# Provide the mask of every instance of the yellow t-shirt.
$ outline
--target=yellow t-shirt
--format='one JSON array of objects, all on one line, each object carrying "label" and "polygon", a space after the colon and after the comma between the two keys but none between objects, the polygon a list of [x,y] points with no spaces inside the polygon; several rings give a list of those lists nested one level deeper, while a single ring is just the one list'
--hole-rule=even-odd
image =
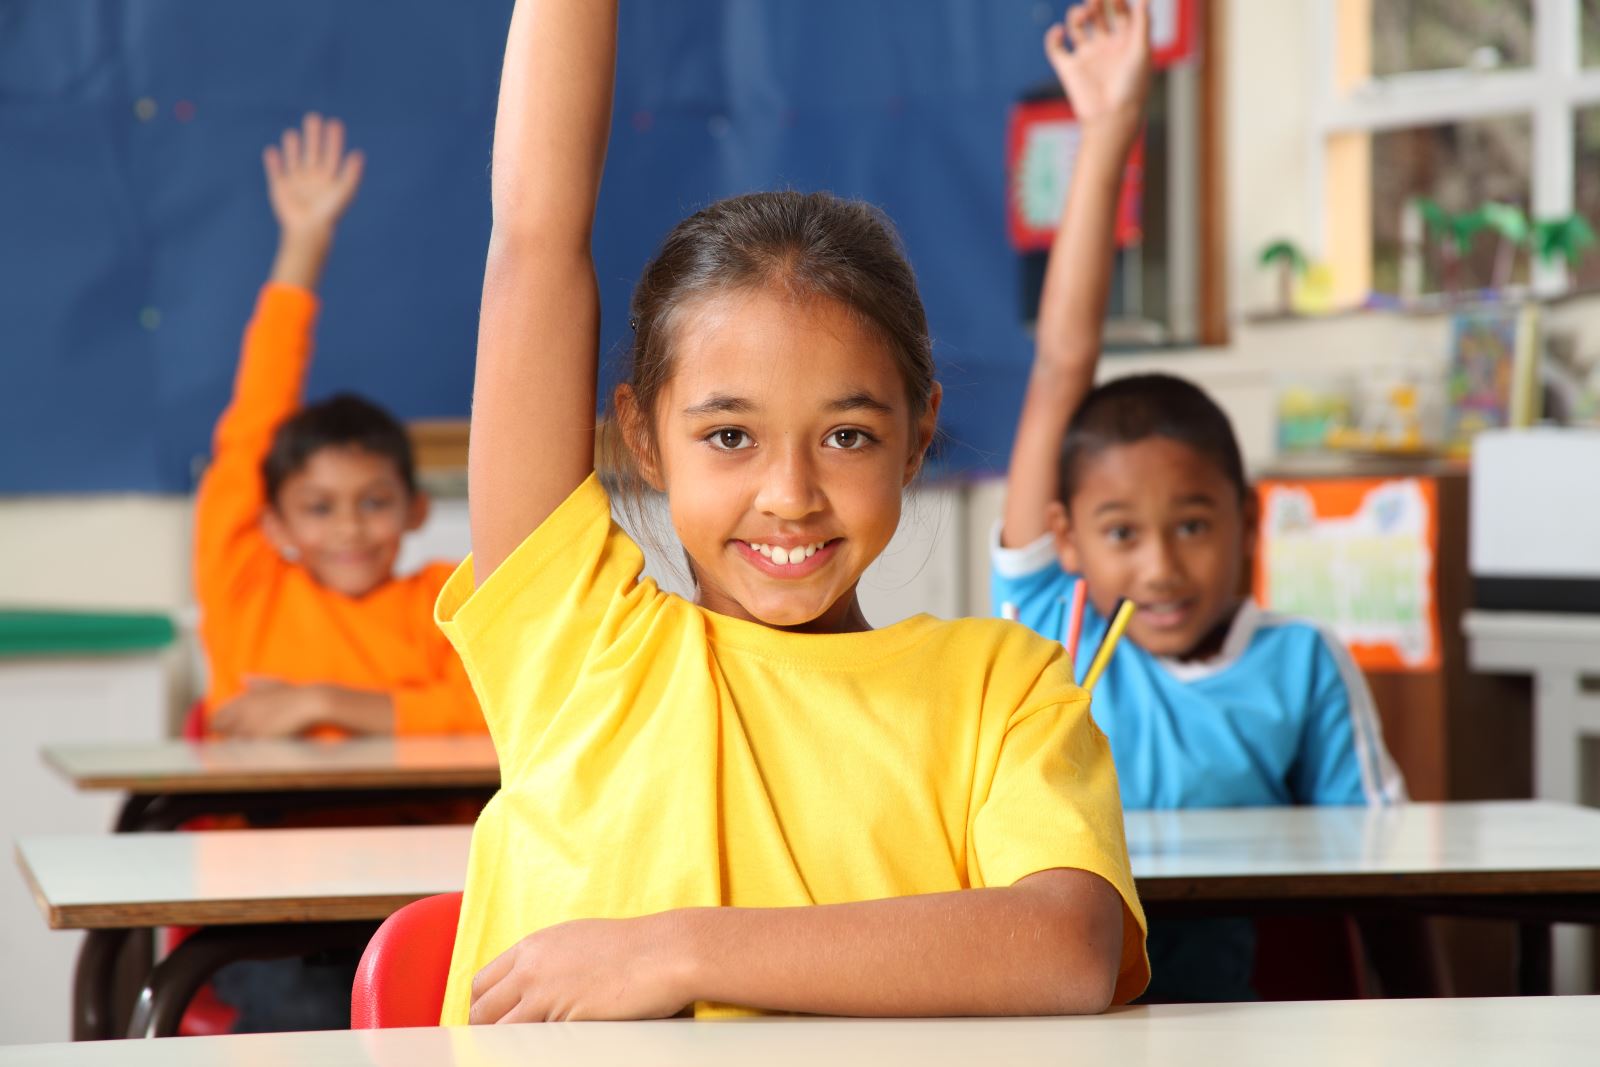
[{"label": "yellow t-shirt", "polygon": [[533,931],[579,917],[627,917],[695,906],[773,907],[846,902],[1014,883],[1026,875],[1056,867],[1087,869],[1112,883],[1124,900],[1123,953],[1115,997],[1119,1004],[1139,994],[1148,981],[1142,914],[1130,872],[1111,752],[1055,645],[1012,622],[917,617],[865,634],[799,635],[723,616],[639,580],[643,554],[611,518],[607,494],[591,476],[475,591],[470,557],[443,587],[436,616],[470,674],[499,754],[503,784],[477,822],[442,1023],[466,1023],[473,975],[503,950]]}]

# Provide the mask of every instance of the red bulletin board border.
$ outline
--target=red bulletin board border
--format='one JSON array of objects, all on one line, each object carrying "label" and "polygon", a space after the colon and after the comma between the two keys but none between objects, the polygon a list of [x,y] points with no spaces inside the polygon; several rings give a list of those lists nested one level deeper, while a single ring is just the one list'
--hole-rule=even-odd
[{"label": "red bulletin board border", "polygon": [[1197,0],[1173,0],[1175,7],[1176,30],[1173,39],[1163,46],[1157,47],[1153,52],[1153,63],[1158,68],[1165,68],[1188,60],[1194,54],[1197,22]]},{"label": "red bulletin board border", "polygon": [[[1008,126],[1007,149],[1007,218],[1008,234],[1013,247],[1021,252],[1048,251],[1056,235],[1056,225],[1041,227],[1032,225],[1022,216],[1018,183],[1020,163],[1031,133],[1039,126],[1062,123],[1076,123],[1075,114],[1065,99],[1020,102],[1013,107]],[[1144,161],[1144,138],[1142,132],[1131,151],[1125,169],[1118,203],[1115,238],[1120,248],[1139,244],[1142,239],[1142,212]]]}]

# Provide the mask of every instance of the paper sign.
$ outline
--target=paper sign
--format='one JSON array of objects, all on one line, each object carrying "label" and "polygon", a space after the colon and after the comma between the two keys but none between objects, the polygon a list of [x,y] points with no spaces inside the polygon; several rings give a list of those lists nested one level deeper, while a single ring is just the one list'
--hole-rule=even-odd
[{"label": "paper sign", "polygon": [[[1046,251],[1053,242],[1065,203],[1081,140],[1080,128],[1066,100],[1018,103],[1012,112],[1008,141],[1008,227],[1012,245],[1021,252]],[[1138,244],[1142,238],[1143,137],[1135,145],[1125,169],[1116,220],[1116,241],[1122,248]]]},{"label": "paper sign", "polygon": [[1278,613],[1306,618],[1330,627],[1364,669],[1411,671],[1437,670],[1440,660],[1437,596],[1437,486],[1431,479],[1310,479],[1303,481],[1264,481],[1258,486],[1262,510],[1260,543],[1256,562],[1255,595],[1262,606]]}]

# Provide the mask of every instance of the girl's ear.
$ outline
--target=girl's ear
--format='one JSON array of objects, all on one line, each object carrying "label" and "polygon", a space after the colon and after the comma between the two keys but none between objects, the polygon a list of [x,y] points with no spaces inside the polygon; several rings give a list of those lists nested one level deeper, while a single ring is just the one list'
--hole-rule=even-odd
[{"label": "girl's ear", "polygon": [[916,421],[914,428],[914,447],[908,459],[903,478],[903,487],[909,486],[919,472],[936,433],[938,414],[942,399],[942,386],[937,382],[933,382],[926,410]]},{"label": "girl's ear", "polygon": [[614,392],[613,403],[622,445],[639,476],[656,492],[665,492],[656,451],[651,444],[647,416],[642,410],[630,385],[621,383]]},{"label": "girl's ear", "polygon": [[1077,538],[1067,507],[1059,501],[1053,501],[1046,508],[1046,521],[1054,540],[1059,560],[1063,570],[1070,574],[1081,574],[1081,556],[1076,542]]}]

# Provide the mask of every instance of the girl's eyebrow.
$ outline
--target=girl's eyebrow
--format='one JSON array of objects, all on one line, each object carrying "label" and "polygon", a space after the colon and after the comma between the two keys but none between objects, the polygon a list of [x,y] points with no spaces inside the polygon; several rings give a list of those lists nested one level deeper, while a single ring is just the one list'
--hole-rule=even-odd
[{"label": "girl's eyebrow", "polygon": [[828,410],[834,412],[842,412],[866,410],[886,415],[894,415],[894,408],[880,400],[865,390],[857,390],[831,402],[828,406]]},{"label": "girl's eyebrow", "polygon": [[753,412],[756,406],[748,399],[720,393],[715,393],[698,403],[684,409],[682,414],[691,418],[717,414],[747,414]]}]

